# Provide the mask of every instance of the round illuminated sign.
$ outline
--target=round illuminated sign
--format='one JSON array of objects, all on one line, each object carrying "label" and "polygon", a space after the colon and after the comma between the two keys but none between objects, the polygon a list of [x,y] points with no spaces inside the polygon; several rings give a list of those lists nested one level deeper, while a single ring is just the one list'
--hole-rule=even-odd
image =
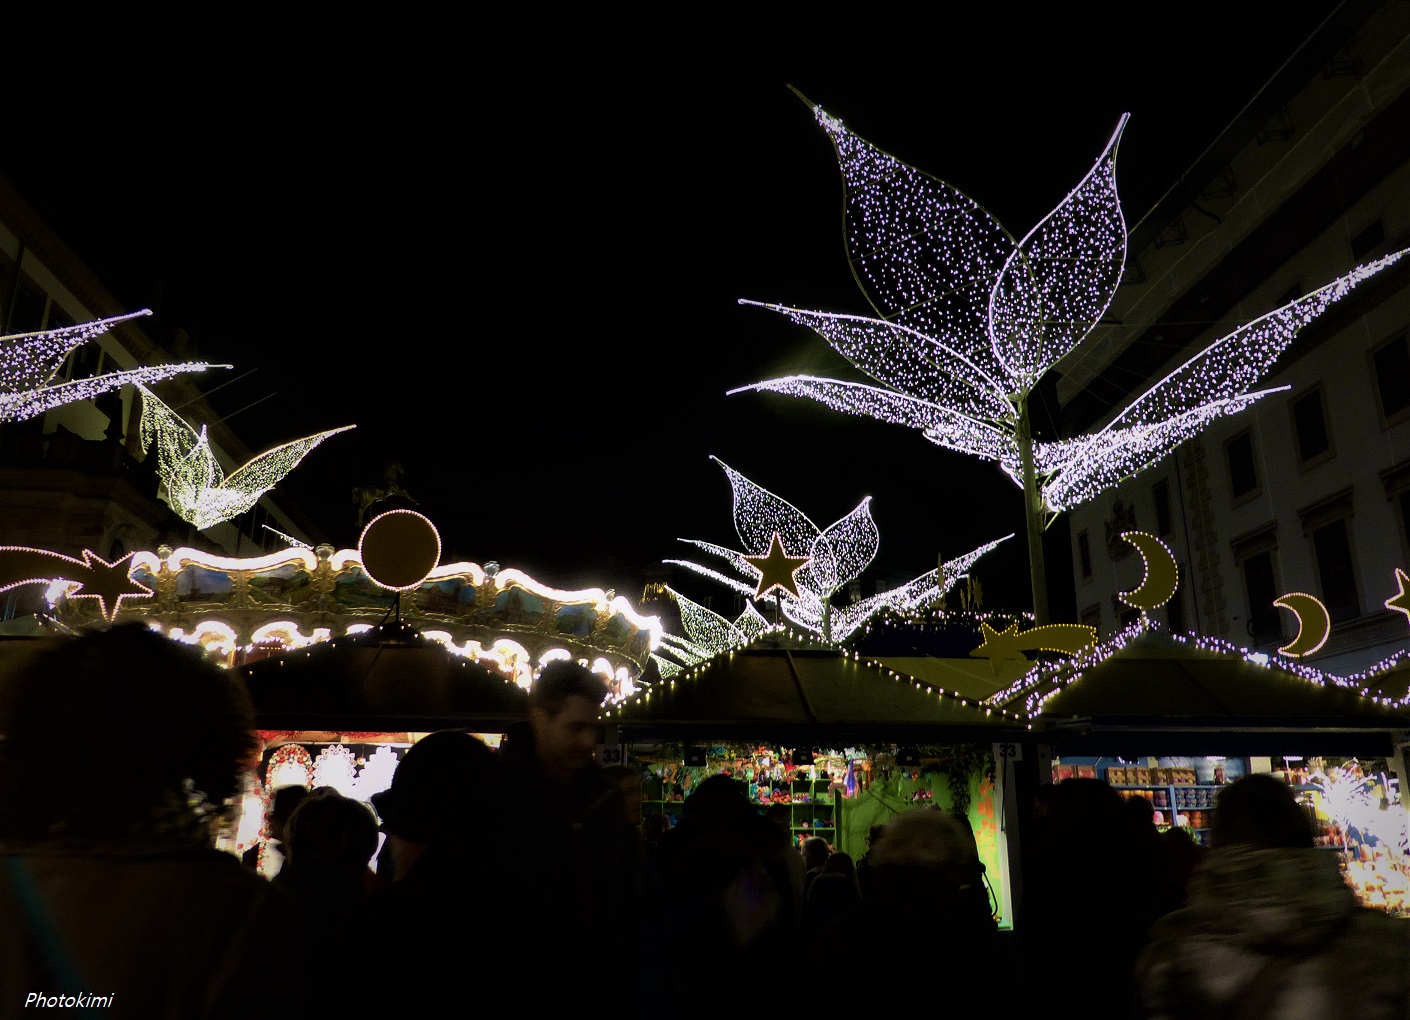
[{"label": "round illuminated sign", "polygon": [[359,540],[359,552],[364,571],[376,584],[391,590],[402,591],[417,587],[439,563],[441,548],[438,532],[430,520],[421,514],[410,510],[400,509],[381,514],[368,523]]}]

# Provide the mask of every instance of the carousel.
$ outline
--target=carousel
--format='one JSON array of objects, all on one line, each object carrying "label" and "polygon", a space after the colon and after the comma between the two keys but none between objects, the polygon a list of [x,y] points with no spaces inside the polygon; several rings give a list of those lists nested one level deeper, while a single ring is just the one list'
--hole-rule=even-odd
[{"label": "carousel", "polygon": [[469,729],[494,747],[508,724],[527,713],[527,690],[541,666],[561,657],[585,662],[607,682],[614,702],[632,695],[662,636],[659,619],[639,614],[625,598],[597,589],[566,591],[543,584],[521,571],[467,562],[441,564],[441,541],[433,522],[412,510],[391,510],[369,521],[354,550],[291,548],[256,558],[237,559],[186,548],[135,552],[110,564],[89,551],[80,559],[40,549],[0,549],[0,589],[42,582],[51,611],[41,630],[58,633],[121,621],[140,621],[174,640],[200,646],[210,659],[243,675],[255,707],[260,740],[260,757],[236,816],[218,842],[224,849],[257,857],[268,875],[279,855],[268,853],[267,817],[275,791],[286,786],[329,787],[365,803],[388,786],[402,756],[424,733],[443,728]]}]

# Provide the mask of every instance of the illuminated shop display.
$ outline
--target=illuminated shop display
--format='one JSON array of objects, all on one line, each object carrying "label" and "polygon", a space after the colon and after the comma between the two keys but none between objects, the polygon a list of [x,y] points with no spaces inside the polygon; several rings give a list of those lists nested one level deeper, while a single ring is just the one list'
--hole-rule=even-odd
[{"label": "illuminated shop display", "polygon": [[1284,757],[1158,757],[1116,758],[1069,756],[1054,759],[1052,779],[1058,782],[1072,778],[1101,778],[1124,796],[1145,798],[1151,805],[1153,819],[1158,829],[1180,828],[1199,844],[1209,846],[1221,790],[1229,783],[1254,772],[1268,773],[1288,783],[1298,801],[1305,807],[1314,830],[1314,843],[1320,852],[1335,853],[1344,879],[1363,904],[1401,917],[1410,917],[1410,852],[1407,848],[1407,815],[1400,797],[1400,782],[1386,760],[1288,755]]}]

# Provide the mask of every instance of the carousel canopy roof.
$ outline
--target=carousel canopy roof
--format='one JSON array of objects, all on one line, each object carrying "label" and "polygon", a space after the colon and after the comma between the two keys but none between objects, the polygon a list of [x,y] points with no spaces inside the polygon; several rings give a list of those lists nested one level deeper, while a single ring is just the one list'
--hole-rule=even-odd
[{"label": "carousel canopy roof", "polygon": [[260,729],[384,731],[426,731],[455,726],[496,730],[528,714],[527,694],[503,674],[455,654],[406,626],[375,628],[365,634],[313,645],[239,668],[254,702]]},{"label": "carousel canopy roof", "polygon": [[1000,730],[1023,727],[1019,720],[997,709],[988,710],[973,699],[947,692],[836,649],[770,647],[766,638],[745,649],[720,655],[671,680],[660,681],[613,712],[622,729],[657,733],[684,729],[707,730],[711,735],[748,737],[825,728],[831,736],[855,733],[858,738],[878,739],[888,735],[915,740],[923,731],[928,740],[939,731]]}]

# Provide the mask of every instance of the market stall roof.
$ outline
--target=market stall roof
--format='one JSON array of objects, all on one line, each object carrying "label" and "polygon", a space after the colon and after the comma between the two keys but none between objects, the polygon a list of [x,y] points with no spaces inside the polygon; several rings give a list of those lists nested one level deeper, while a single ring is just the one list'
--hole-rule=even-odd
[{"label": "market stall roof", "polygon": [[771,647],[769,638],[747,648],[715,657],[681,676],[662,681],[625,702],[608,717],[629,733],[654,736],[695,731],[715,736],[749,736],[826,731],[830,738],[852,735],[874,739],[887,735],[913,740],[922,735],[928,739],[974,732],[995,733],[1008,729],[1024,729],[1021,721],[1007,712],[982,706],[977,700],[935,687],[837,649]]},{"label": "market stall roof", "polygon": [[373,629],[366,634],[313,645],[239,668],[255,704],[258,728],[278,730],[425,731],[454,727],[477,728],[492,732],[528,715],[528,695],[503,674],[458,655],[404,626]]},{"label": "market stall roof", "polygon": [[1283,665],[1274,657],[1265,663],[1234,652],[1201,647],[1162,632],[1148,631],[1119,646],[1091,666],[1078,662],[1058,666],[1034,686],[1001,702],[1012,711],[1038,702],[1035,729],[1073,728],[1074,723],[1089,723],[1093,728],[1252,733],[1385,732],[1410,728],[1410,712],[1395,711],[1334,678],[1291,664]]}]

